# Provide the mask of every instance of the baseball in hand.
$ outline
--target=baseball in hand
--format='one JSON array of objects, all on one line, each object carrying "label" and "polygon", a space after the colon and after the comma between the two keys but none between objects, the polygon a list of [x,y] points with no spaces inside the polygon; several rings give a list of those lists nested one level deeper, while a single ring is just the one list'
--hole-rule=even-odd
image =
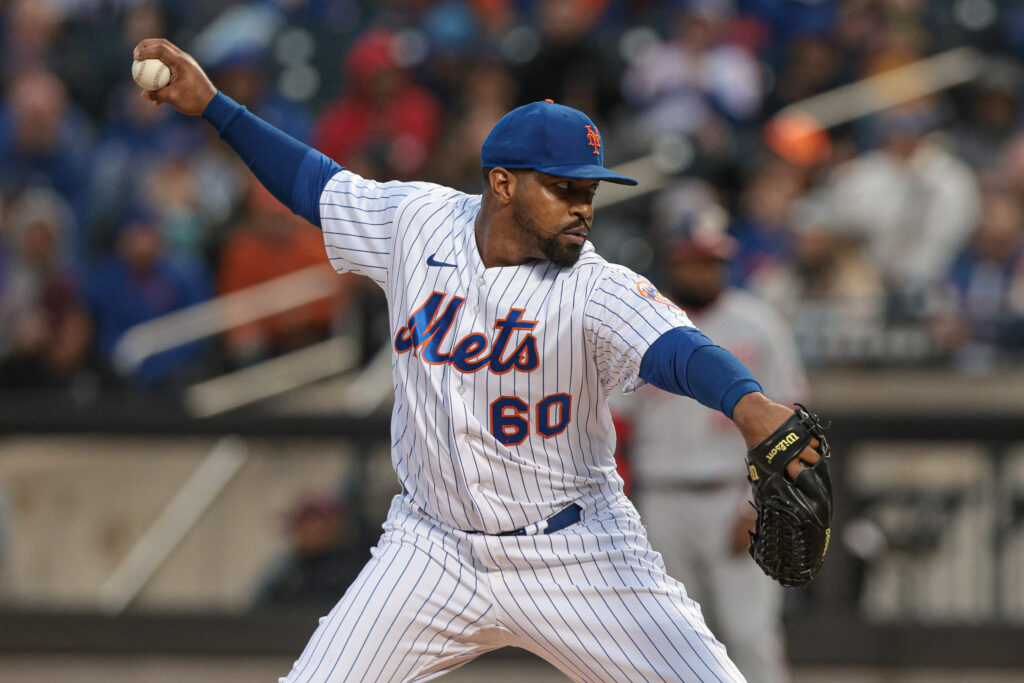
[{"label": "baseball in hand", "polygon": [[171,72],[167,65],[158,59],[145,59],[133,61],[132,70],[132,76],[134,81],[142,88],[150,91],[157,90],[164,87],[170,82]]}]

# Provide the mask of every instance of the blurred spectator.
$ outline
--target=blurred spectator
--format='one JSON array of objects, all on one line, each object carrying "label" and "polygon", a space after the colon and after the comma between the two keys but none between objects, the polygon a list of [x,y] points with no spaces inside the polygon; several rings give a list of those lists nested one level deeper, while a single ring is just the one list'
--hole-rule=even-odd
[{"label": "blurred spectator", "polygon": [[827,191],[818,190],[793,203],[788,219],[792,250],[787,260],[774,260],[757,270],[746,287],[773,305],[793,327],[803,359],[808,364],[840,359],[822,357],[837,347],[850,354],[873,348],[886,323],[886,292],[879,270],[867,254],[861,236],[843,231],[837,224]]},{"label": "blurred spectator", "polygon": [[129,73],[132,49],[141,40],[149,37],[170,35],[169,13],[170,3],[153,0],[106,0],[100,8],[96,2],[57,2],[31,0],[37,4],[61,5],[66,14],[63,28],[54,46],[55,57],[54,68],[68,88],[74,100],[91,116],[99,120],[105,119],[108,94],[120,86],[130,83]]},{"label": "blurred spectator", "polygon": [[839,166],[829,182],[837,225],[864,239],[872,259],[879,267],[891,294],[891,312],[899,319],[916,319],[924,313],[927,291],[940,281],[958,251],[962,248],[977,220],[980,200],[977,180],[970,167],[953,154],[938,137],[929,135],[940,123],[938,107],[933,100],[924,99],[879,114],[876,120],[882,146]]},{"label": "blurred spectator", "polygon": [[204,212],[203,198],[210,193],[210,187],[202,183],[197,170],[197,157],[180,148],[177,152],[138,170],[141,183],[137,200],[152,209],[160,223],[163,235],[170,251],[187,253],[199,258],[213,251],[220,238],[213,230],[213,220]]},{"label": "blurred spectator", "polygon": [[986,174],[985,180],[990,183],[1001,184],[1010,191],[1024,194],[1024,132],[1016,132],[1001,150],[997,164],[990,172]]},{"label": "blurred spectator", "polygon": [[68,248],[68,238],[74,231],[74,220],[67,203],[51,190],[37,188],[26,191],[11,204],[4,232],[10,246],[9,261],[0,273],[0,386],[11,388],[60,386],[68,384],[85,365],[91,343],[91,325],[80,290],[80,274]]},{"label": "blurred spectator", "polygon": [[830,35],[830,41],[837,46],[844,57],[844,71],[848,80],[854,80],[864,75],[863,71],[866,63],[875,56],[886,52],[889,32],[894,23],[910,21],[909,15],[899,16],[902,10],[914,11],[915,2],[889,4],[875,0],[846,0],[836,3],[838,7],[834,25]]},{"label": "blurred spectator", "polygon": [[748,174],[743,183],[736,214],[729,228],[730,234],[739,242],[732,263],[732,283],[743,288],[762,268],[772,268],[789,261],[794,251],[794,239],[789,222],[790,214],[794,203],[804,192],[808,183],[808,171],[775,156],[765,155],[760,161],[751,164]]},{"label": "blurred spectator", "polygon": [[618,70],[609,58],[608,52],[595,42],[594,30],[601,18],[607,2],[602,0],[538,0],[533,9],[540,44],[536,54],[518,69],[516,77],[519,88],[518,105],[548,99],[590,113],[599,126],[608,119],[614,107],[619,104]]},{"label": "blurred spectator", "polygon": [[436,182],[470,193],[479,193],[482,183],[480,150],[484,140],[492,127],[508,111],[514,107],[513,96],[515,84],[510,72],[502,63],[481,61],[466,68],[462,74],[463,88],[447,121],[445,132],[433,161],[431,176]]},{"label": "blurred spectator", "polygon": [[251,48],[224,55],[221,60],[210,65],[207,73],[223,92],[248,108],[260,117],[299,140],[308,143],[311,138],[315,119],[306,108],[281,96],[270,80],[275,72],[266,51]]},{"label": "blurred spectator", "polygon": [[344,64],[348,92],[325,108],[317,123],[313,146],[352,171],[365,176],[384,179],[409,179],[417,176],[429,161],[441,133],[443,110],[437,98],[414,82],[411,72],[397,61],[399,46],[393,33],[380,29],[374,29],[357,38]]},{"label": "blurred spectator", "polygon": [[1002,57],[987,61],[978,79],[964,88],[964,112],[951,128],[951,134],[957,154],[979,172],[991,171],[998,163],[1001,152],[1018,129],[1021,112],[1021,88],[1024,83],[1024,73],[1020,64],[1013,59]]},{"label": "blurred spectator", "polygon": [[253,182],[246,220],[231,233],[222,248],[218,274],[220,294],[226,294],[312,266],[322,266],[326,274],[339,284],[337,296],[332,299],[326,298],[229,330],[224,339],[229,362],[235,366],[244,365],[302,347],[328,337],[335,316],[343,305],[344,287],[349,278],[335,275],[326,255],[321,234],[300,217],[293,214],[259,184]]},{"label": "blurred spectator", "polygon": [[[310,111],[295,100],[284,97],[275,79],[278,75],[278,66],[272,55],[275,44],[287,29],[286,12],[302,14],[313,2],[275,2],[242,3],[226,9],[200,31],[194,41],[194,53],[218,88],[268,122],[304,142],[309,143],[314,120]],[[305,59],[301,49],[290,49],[283,48],[287,54],[279,56],[279,61],[291,63]],[[315,87],[300,93],[307,99],[317,92]],[[313,40],[307,34],[305,40]]]},{"label": "blurred spectator", "polygon": [[[426,8],[420,25],[424,37],[429,44],[429,56],[424,62],[420,71],[424,85],[441,97],[444,102],[454,102],[462,96],[466,74],[486,53],[487,48],[481,46],[481,24],[478,14],[469,3],[459,0],[442,0]],[[516,84],[512,82],[509,94],[515,93]]]},{"label": "blurred spectator", "polygon": [[[741,18],[746,22],[754,22],[755,28],[748,28],[747,31],[755,31],[759,38],[758,51],[772,69],[780,72],[787,69],[783,64],[788,64],[799,71],[801,75],[812,81],[831,77],[830,65],[827,60],[819,64],[812,61],[804,65],[797,64],[797,54],[809,55],[803,50],[809,42],[827,45],[836,53],[840,52],[840,45],[832,34],[836,27],[841,5],[848,4],[829,0],[821,2],[807,2],[803,0],[743,0],[737,4],[741,9]],[[816,75],[808,73],[817,66],[822,71]],[[806,84],[810,82],[802,78],[797,80]],[[783,80],[780,75],[779,84]]]},{"label": "blurred spectator", "polygon": [[93,208],[87,239],[90,254],[110,251],[114,246],[115,232],[129,210],[146,192],[145,180],[151,169],[169,157],[178,156],[183,152],[199,154],[203,140],[202,130],[190,125],[170,107],[156,107],[139,96],[139,88],[133,83],[123,85],[112,92],[109,101],[109,116],[93,149],[94,163],[89,185]]},{"label": "blurred spectator", "polygon": [[471,5],[480,23],[480,28],[485,39],[494,40],[500,39],[508,30],[512,28],[519,17],[518,10],[521,4],[515,0],[466,0],[467,4]]},{"label": "blurred spectator", "polygon": [[622,89],[627,102],[637,111],[636,130],[649,150],[651,142],[664,134],[681,134],[692,138],[702,156],[721,161],[731,159],[736,153],[738,127],[753,121],[760,111],[763,95],[761,68],[754,55],[741,45],[724,40],[724,29],[730,17],[727,5],[711,2],[686,3],[671,29],[669,38],[646,49],[629,64],[622,80]]},{"label": "blurred spectator", "polygon": [[837,46],[825,35],[808,35],[788,44],[775,87],[770,92],[766,109],[773,113],[785,106],[790,105],[839,85],[842,56]]},{"label": "blurred spectator", "polygon": [[948,273],[943,297],[932,324],[935,337],[940,350],[950,354],[961,369],[969,371],[989,370],[996,362],[1015,356],[1019,357],[1024,349],[1024,199],[1018,194],[993,187],[985,192],[981,219],[970,242],[958,255]]},{"label": "blurred spectator", "polygon": [[[70,203],[78,225],[83,225],[88,217],[88,194],[87,171],[89,167],[92,133],[91,125],[81,112],[70,102],[64,85],[53,73],[41,67],[30,67],[18,74],[8,85],[0,116],[0,192],[11,197],[28,186],[41,185],[52,187]],[[69,236],[76,250],[80,248],[78,235]]]},{"label": "blurred spectator", "polygon": [[4,9],[0,47],[0,74],[3,82],[8,82],[17,75],[28,69],[52,67],[53,57],[53,44],[60,32],[63,18],[58,10],[59,3],[36,0],[11,0]]},{"label": "blurred spectator", "polygon": [[298,501],[286,518],[289,550],[259,587],[253,603],[254,607],[305,607],[325,610],[334,605],[357,576],[368,558],[369,549],[360,545],[349,507],[343,502],[331,497],[308,497]]},{"label": "blurred spectator", "polygon": [[[88,300],[96,328],[97,350],[101,362],[110,369],[114,347],[123,334],[133,326],[181,309],[209,298],[213,292],[211,275],[204,263],[192,257],[172,254],[167,248],[159,219],[150,211],[138,208],[122,228],[117,241],[117,252],[94,267],[88,285]],[[208,360],[209,344],[196,342],[149,357],[131,377],[131,381],[140,386],[155,387],[177,386],[194,378]]]}]

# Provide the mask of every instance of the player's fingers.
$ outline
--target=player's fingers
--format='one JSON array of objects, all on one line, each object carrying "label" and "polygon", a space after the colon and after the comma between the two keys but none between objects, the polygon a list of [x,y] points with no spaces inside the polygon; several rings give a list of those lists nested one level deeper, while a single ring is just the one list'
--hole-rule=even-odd
[{"label": "player's fingers", "polygon": [[167,88],[163,88],[155,91],[142,91],[142,97],[152,102],[157,105],[159,105],[167,101],[166,95],[161,96],[160,92],[165,92]]},{"label": "player's fingers", "polygon": [[136,61],[141,61],[147,59],[157,59],[168,65],[173,71],[175,67],[179,65],[183,59],[181,51],[168,43],[159,43],[136,49],[133,54]]},{"label": "player's fingers", "polygon": [[160,45],[162,45],[180,52],[181,50],[168,40],[161,38],[148,38],[140,41],[134,48],[133,53],[137,54],[141,50]]},{"label": "player's fingers", "polygon": [[786,466],[787,473],[791,480],[795,480],[802,470],[806,467],[812,466],[821,459],[821,455],[817,452],[818,443],[816,439],[805,448],[801,452],[797,458],[793,458]]},{"label": "player's fingers", "polygon": [[791,481],[795,481],[804,467],[800,459],[799,458],[795,458],[788,463],[787,462],[786,469],[787,475]]}]

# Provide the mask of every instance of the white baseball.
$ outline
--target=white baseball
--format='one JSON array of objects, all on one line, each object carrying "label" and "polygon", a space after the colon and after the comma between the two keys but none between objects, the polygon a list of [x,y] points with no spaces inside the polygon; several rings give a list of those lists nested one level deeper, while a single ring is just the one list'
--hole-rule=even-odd
[{"label": "white baseball", "polygon": [[167,65],[158,59],[145,59],[133,61],[132,72],[133,80],[142,88],[146,90],[157,90],[164,87],[170,82],[171,72]]}]

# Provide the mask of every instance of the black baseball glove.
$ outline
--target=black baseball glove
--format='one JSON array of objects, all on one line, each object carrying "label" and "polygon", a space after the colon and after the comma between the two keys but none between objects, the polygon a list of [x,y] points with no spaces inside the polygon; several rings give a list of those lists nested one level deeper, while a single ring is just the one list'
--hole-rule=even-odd
[{"label": "black baseball glove", "polygon": [[[755,531],[751,533],[750,555],[767,575],[787,587],[804,587],[817,575],[828,547],[833,509],[832,489],[828,466],[829,448],[824,435],[825,428],[816,416],[800,405],[795,414],[763,441],[748,450],[747,463],[757,517]],[[822,457],[814,466],[804,467],[795,481],[789,480],[785,467],[816,437],[820,444],[817,449]]]}]

